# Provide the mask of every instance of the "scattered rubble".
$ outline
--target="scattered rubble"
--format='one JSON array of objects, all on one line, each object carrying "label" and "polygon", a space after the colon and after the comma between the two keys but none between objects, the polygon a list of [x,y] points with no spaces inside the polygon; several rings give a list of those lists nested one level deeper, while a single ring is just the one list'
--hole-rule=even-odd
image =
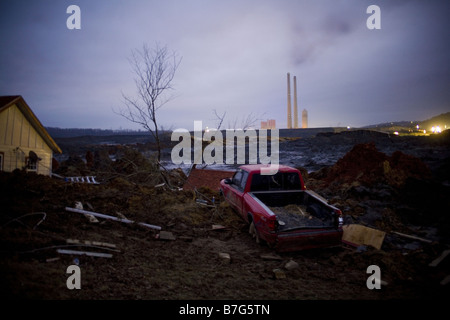
[{"label": "scattered rubble", "polygon": [[286,277],[286,273],[282,270],[278,268],[274,269],[273,268],[273,272],[275,279],[285,279]]},{"label": "scattered rubble", "polygon": [[[79,213],[89,217],[97,217],[106,219],[120,222],[125,223],[132,224],[136,223],[138,225],[150,228],[150,229],[161,230],[161,227],[159,226],[149,224],[140,222],[135,222],[131,220],[119,218],[95,212],[89,211],[84,210],[76,208],[66,207],[65,210],[67,211]],[[89,220],[92,222],[92,219]],[[97,222],[99,221],[94,221]]]},{"label": "scattered rubble", "polygon": [[299,266],[300,265],[296,262],[292,260],[291,260],[287,262],[284,267],[288,270],[293,270],[298,268]]},{"label": "scattered rubble", "polygon": [[172,232],[164,231],[160,231],[158,235],[157,239],[162,240],[175,241],[176,239]]},{"label": "scattered rubble", "polygon": [[[73,159],[70,165],[60,164],[61,176],[76,176],[95,175],[101,184],[76,183],[19,171],[11,173],[0,172],[0,204],[3,209],[0,218],[0,288],[2,296],[32,299],[201,299],[365,299],[441,299],[449,296],[449,248],[445,236],[448,226],[448,216],[435,209],[439,206],[450,207],[444,184],[436,185],[419,159],[401,154],[385,155],[369,144],[355,147],[333,166],[307,175],[307,186],[344,211],[349,246],[345,242],[340,247],[298,252],[276,254],[266,245],[257,246],[248,234],[248,227],[213,190],[201,189],[188,191],[179,189],[185,177],[178,171],[168,171],[165,179],[156,173],[153,166],[131,152],[119,163],[109,162],[98,154],[89,155],[89,166]],[[82,269],[82,290],[68,290],[66,268],[75,263]],[[366,285],[368,265],[378,265],[382,272],[382,289],[370,291]],[[150,228],[133,221],[147,221],[157,228]],[[93,215],[99,223],[90,223],[85,214]],[[98,168],[115,170],[97,175]],[[73,208],[77,202],[90,210]],[[195,199],[204,199],[207,205],[199,205]],[[349,234],[352,225],[359,225]]]},{"label": "scattered rubble", "polygon": [[231,263],[231,258],[230,254],[221,252],[219,253],[219,257],[228,263]]}]

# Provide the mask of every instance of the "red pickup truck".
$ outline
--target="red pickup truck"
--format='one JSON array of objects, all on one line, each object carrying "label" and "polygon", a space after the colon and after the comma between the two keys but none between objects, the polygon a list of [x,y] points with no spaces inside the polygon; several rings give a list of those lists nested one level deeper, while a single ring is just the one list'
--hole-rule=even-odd
[{"label": "red pickup truck", "polygon": [[271,247],[280,252],[301,250],[322,247],[331,247],[341,244],[343,219],[341,210],[327,203],[328,202],[313,191],[306,190],[302,176],[299,170],[286,166],[279,166],[277,172],[271,175],[261,173],[261,168],[267,168],[267,165],[241,165],[231,178],[220,180],[220,192],[233,209],[238,212],[249,225],[249,231],[259,244],[262,239]]}]

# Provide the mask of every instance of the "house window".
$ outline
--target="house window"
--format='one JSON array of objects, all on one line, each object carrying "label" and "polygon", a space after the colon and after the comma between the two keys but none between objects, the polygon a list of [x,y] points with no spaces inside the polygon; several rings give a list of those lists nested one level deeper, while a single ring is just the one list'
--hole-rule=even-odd
[{"label": "house window", "polygon": [[37,160],[29,157],[27,157],[26,160],[26,167],[27,171],[37,171]]}]

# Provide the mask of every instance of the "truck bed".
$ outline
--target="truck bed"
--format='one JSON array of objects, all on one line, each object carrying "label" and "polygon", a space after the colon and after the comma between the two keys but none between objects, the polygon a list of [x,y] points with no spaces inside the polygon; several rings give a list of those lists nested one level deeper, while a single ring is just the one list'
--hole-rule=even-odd
[{"label": "truck bed", "polygon": [[332,208],[324,202],[324,200],[317,197],[313,194],[302,190],[295,191],[263,192],[253,192],[253,196],[261,202],[265,207],[265,209],[277,216],[279,224],[278,231],[280,232],[302,228],[335,228],[335,220],[332,214],[333,212]]},{"label": "truck bed", "polygon": [[[305,227],[312,228],[320,228],[333,227],[332,220],[330,219],[324,221],[307,212],[305,206],[289,205],[282,207],[268,207],[277,217],[279,224],[279,231],[284,231],[289,230],[295,228],[301,228]],[[299,209],[303,207],[303,210]]]}]

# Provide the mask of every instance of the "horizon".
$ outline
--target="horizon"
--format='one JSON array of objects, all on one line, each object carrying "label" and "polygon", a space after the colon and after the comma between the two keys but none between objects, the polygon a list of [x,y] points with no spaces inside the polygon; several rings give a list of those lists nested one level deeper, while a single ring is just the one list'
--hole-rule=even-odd
[{"label": "horizon", "polygon": [[[149,131],[142,128],[130,129],[132,128],[108,128],[87,128],[73,127],[69,128],[59,127],[43,126],[47,129],[62,130],[97,130],[101,131],[124,132],[131,132],[135,133],[139,132],[146,133],[150,133]],[[409,123],[414,124],[418,124],[430,121],[441,116],[450,115],[450,112],[446,112],[423,120],[410,120],[392,121],[388,121],[381,123],[372,124],[364,126],[358,127],[350,127],[350,129],[362,129],[375,127],[390,124]],[[328,127],[319,127],[297,128],[274,128],[280,130],[302,130],[328,128],[349,128],[345,126],[335,127],[326,126]],[[247,129],[260,130],[262,128],[255,127],[251,127]],[[163,129],[162,132],[169,132],[175,130],[169,129]],[[223,128],[219,131],[228,130],[234,130],[231,128]],[[243,129],[233,129],[235,130],[241,130]],[[192,132],[195,130],[188,130]],[[201,129],[206,129],[205,127]]]}]

